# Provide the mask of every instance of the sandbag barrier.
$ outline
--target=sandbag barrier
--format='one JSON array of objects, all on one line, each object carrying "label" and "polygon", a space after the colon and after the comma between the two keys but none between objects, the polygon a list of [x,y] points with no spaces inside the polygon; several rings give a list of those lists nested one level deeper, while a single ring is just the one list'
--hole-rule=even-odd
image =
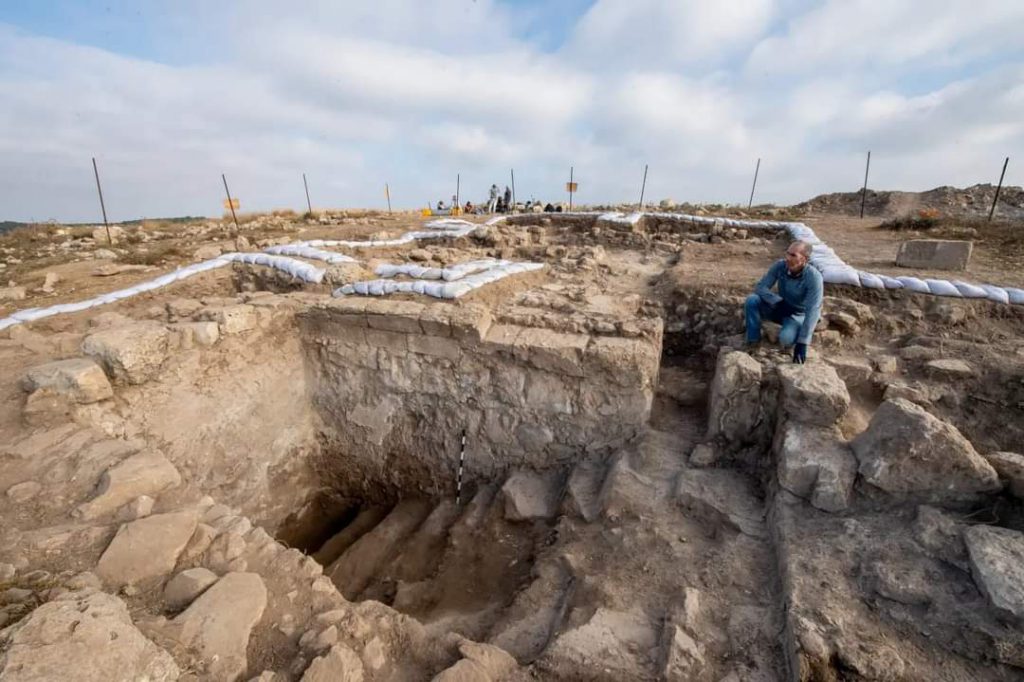
[{"label": "sandbag barrier", "polygon": [[[671,213],[660,213],[652,214],[637,212],[629,214],[611,212],[598,214],[598,220],[635,225],[645,215],[691,222],[695,225],[710,225],[719,224],[723,227],[753,230],[764,229],[785,229],[792,238],[808,242],[815,246],[810,261],[822,274],[824,282],[876,289],[906,289],[912,292],[951,297],[984,299],[1005,304],[1024,304],[1024,289],[986,284],[972,284],[961,280],[923,279],[911,276],[894,277],[857,270],[846,263],[805,224],[796,222],[742,220]],[[560,216],[594,216],[594,212],[557,213]],[[506,220],[508,216],[497,216],[487,221],[486,225],[494,225]]]},{"label": "sandbag barrier", "polygon": [[546,266],[540,263],[495,260],[482,270],[478,269],[482,261],[475,261],[454,266],[446,270],[457,272],[459,276],[450,281],[416,278],[414,273],[404,271],[396,274],[406,274],[416,279],[410,280],[378,279],[347,284],[335,290],[332,295],[338,297],[349,295],[364,295],[381,296],[399,293],[413,293],[443,299],[457,299],[474,290],[514,274],[539,270]]}]

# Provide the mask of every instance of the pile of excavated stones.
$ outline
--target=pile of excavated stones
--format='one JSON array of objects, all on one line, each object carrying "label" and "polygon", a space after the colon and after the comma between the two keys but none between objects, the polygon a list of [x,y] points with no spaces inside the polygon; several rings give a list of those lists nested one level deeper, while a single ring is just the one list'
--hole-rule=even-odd
[{"label": "pile of excavated stones", "polygon": [[[787,610],[791,674],[801,680],[839,663],[869,679],[900,679],[922,663],[914,662],[917,635],[939,647],[932,657],[952,656],[964,675],[978,674],[971,664],[1024,667],[1024,648],[1014,622],[1024,616],[1024,532],[1001,525],[988,513],[972,519],[1004,495],[1024,500],[1024,455],[1011,452],[979,452],[957,428],[911,400],[888,391],[863,431],[846,441],[839,428],[852,402],[843,374],[853,383],[866,382],[877,370],[870,361],[830,363],[819,359],[797,366],[774,354],[721,350],[709,398],[708,441],[696,447],[690,457],[691,466],[738,467],[760,472],[770,499],[768,518],[776,545]],[[918,619],[919,634],[905,635],[906,651],[887,645],[869,651],[875,625],[882,632],[890,615],[896,621],[908,603],[927,609],[927,616]],[[970,648],[971,635],[984,636],[988,647]],[[875,614],[864,610],[860,603],[875,603]],[[912,679],[933,679],[917,669]],[[884,548],[899,545],[900,549],[888,555]],[[942,609],[965,609],[966,616]],[[861,631],[850,632],[859,618]],[[1015,672],[991,679],[1011,679]]]}]

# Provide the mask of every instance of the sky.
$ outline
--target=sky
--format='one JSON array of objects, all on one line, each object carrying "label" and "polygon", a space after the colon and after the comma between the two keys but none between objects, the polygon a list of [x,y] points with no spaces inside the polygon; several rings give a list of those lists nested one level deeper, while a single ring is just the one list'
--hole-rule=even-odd
[{"label": "sky", "polygon": [[646,165],[645,199],[746,204],[757,159],[761,160],[755,203],[791,204],[825,192],[859,190],[867,151],[872,150],[869,188],[913,191],[997,181],[1004,157],[1010,156],[1006,184],[1024,184],[1024,3],[1019,0],[546,0],[377,0],[204,2],[142,0],[0,1],[0,220],[101,221],[91,158],[97,159],[109,219],[222,214],[223,173],[244,211],[306,207],[301,174],[306,173],[313,206],[385,208],[385,182],[395,208],[416,208],[459,193],[462,200],[483,201],[491,184],[509,185],[514,170],[517,199],[564,200],[570,168],[579,188],[576,204],[637,202]]}]

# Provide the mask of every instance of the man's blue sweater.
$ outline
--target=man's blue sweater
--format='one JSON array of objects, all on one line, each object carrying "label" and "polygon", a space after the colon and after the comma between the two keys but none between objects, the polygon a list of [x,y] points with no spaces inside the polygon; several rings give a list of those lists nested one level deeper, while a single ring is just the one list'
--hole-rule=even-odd
[{"label": "man's blue sweater", "polygon": [[[784,300],[804,317],[795,342],[809,345],[820,315],[823,296],[823,282],[821,274],[816,268],[808,264],[795,276],[790,275],[784,260],[779,260],[771,266],[765,275],[758,283],[755,291],[764,302],[773,306]],[[778,295],[770,290],[778,284]]]}]

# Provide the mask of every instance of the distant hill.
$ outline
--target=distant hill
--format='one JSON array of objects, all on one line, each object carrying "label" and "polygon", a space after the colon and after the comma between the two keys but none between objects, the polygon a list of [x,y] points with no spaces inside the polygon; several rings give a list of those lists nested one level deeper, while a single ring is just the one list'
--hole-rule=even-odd
[{"label": "distant hill", "polygon": [[[945,215],[957,217],[973,217],[988,216],[997,186],[989,184],[979,184],[963,189],[947,186],[943,186],[922,192],[878,191],[868,189],[865,201],[865,214],[874,217],[893,217],[909,215],[923,209],[934,209]],[[810,212],[860,215],[861,191],[853,192],[822,194],[794,207]],[[1003,186],[996,210],[996,216],[1005,218],[1024,219],[1024,189],[1018,186]]]},{"label": "distant hill", "polygon": [[[146,218],[123,221],[110,224],[123,225],[139,225],[145,220],[158,220],[162,222],[179,223],[183,223],[206,220],[206,217],[196,216],[181,216],[183,217],[159,218]],[[0,221],[0,234],[3,234],[13,229],[24,227],[30,227],[38,223],[28,223],[13,221]],[[91,225],[100,225],[103,223],[89,222],[82,223],[56,223],[68,226]],[[44,224],[54,224],[48,222]]]}]

